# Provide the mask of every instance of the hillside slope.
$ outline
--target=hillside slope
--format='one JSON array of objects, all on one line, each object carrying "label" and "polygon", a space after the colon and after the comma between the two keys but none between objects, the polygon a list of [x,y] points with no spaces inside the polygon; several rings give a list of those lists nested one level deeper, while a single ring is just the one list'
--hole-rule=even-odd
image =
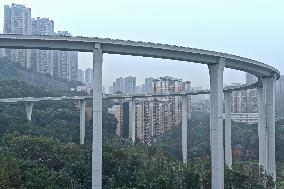
[{"label": "hillside slope", "polygon": [[6,58],[0,58],[0,80],[12,80],[23,81],[32,85],[34,85],[39,87],[43,87],[46,89],[54,91],[69,91],[71,87],[75,87],[80,84],[80,82],[74,81],[67,81],[54,79],[48,76],[45,76],[35,72],[28,70],[25,69],[19,65],[14,63],[8,59]]},{"label": "hillside slope", "polygon": [[11,98],[30,97],[39,97],[54,96],[54,94],[42,88],[31,85],[23,81],[9,80],[0,80],[0,98]]}]

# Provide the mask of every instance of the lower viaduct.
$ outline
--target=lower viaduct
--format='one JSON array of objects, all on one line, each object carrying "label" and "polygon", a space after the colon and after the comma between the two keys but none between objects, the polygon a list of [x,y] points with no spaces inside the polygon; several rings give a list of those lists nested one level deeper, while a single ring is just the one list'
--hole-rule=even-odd
[{"label": "lower viaduct", "polygon": [[[280,76],[279,71],[270,66],[260,62],[230,54],[191,48],[145,42],[139,42],[113,39],[80,37],[43,36],[1,35],[0,36],[0,48],[27,49],[56,50],[70,51],[89,52],[93,53],[93,65],[94,73],[93,96],[89,97],[55,97],[33,98],[17,98],[1,99],[0,102],[7,103],[26,102],[27,119],[31,119],[33,102],[47,100],[76,100],[80,101],[80,143],[84,144],[84,111],[87,98],[93,99],[93,131],[92,154],[92,189],[102,189],[102,102],[103,98],[132,98],[132,107],[135,98],[151,97],[155,97],[156,94],[139,95],[129,96],[102,96],[102,72],[103,54],[115,54],[158,58],[204,64],[208,65],[210,80],[210,91],[198,91],[187,93],[159,94],[163,96],[182,96],[182,104],[186,104],[186,95],[210,94],[210,141],[212,173],[212,189],[224,189],[224,168],[225,162],[230,168],[232,164],[231,137],[231,127],[230,96],[233,91],[243,90],[257,88],[258,109],[259,164],[276,180],[275,141],[275,82]],[[223,76],[224,68],[228,68],[246,72],[253,74],[259,79],[255,84],[233,87],[223,88]],[[183,160],[187,162],[187,106],[182,106],[182,144]],[[225,142],[223,135],[223,106],[225,103]],[[135,141],[135,130],[132,128],[132,140]],[[132,112],[131,116],[135,116]],[[132,126],[136,124],[132,122]]]}]

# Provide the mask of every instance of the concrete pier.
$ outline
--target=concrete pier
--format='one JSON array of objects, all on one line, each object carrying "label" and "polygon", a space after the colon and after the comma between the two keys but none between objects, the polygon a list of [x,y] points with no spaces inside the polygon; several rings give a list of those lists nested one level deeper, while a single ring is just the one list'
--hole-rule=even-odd
[{"label": "concrete pier", "polygon": [[232,155],[231,138],[231,94],[233,93],[229,92],[225,92],[227,93],[224,93],[224,97],[225,111],[225,161],[226,165],[230,168],[232,168]]},{"label": "concrete pier", "polygon": [[182,96],[182,150],[183,162],[186,163],[187,163],[187,128],[188,122],[187,118],[188,113],[187,96]]},{"label": "concrete pier", "polygon": [[258,87],[257,88],[257,92],[258,110],[258,130],[259,148],[259,165],[263,167],[266,171],[267,169],[267,138],[266,119],[266,112],[265,108],[264,93],[263,88],[264,87],[260,86]]},{"label": "concrete pier", "polygon": [[31,121],[32,112],[33,108],[33,103],[29,102],[28,102],[26,103],[25,103],[27,118],[27,120]]},{"label": "concrete pier", "polygon": [[225,59],[220,57],[218,64],[212,64],[208,65],[210,77],[210,120],[211,150],[211,154],[212,176],[212,189],[224,189],[224,157],[223,134],[223,74],[225,63]]},{"label": "concrete pier", "polygon": [[99,44],[96,44],[95,48],[93,51],[93,76],[94,80],[93,87],[93,134],[92,155],[92,189],[101,189],[102,187],[102,70],[103,54]]},{"label": "concrete pier", "polygon": [[136,118],[135,120],[136,116],[135,102],[135,98],[132,98],[131,105],[131,138],[133,143],[135,143],[136,137]]},{"label": "concrete pier", "polygon": [[267,172],[271,175],[272,175],[274,183],[276,180],[276,169],[275,148],[275,81],[275,77],[265,77],[267,78],[262,78],[263,84],[264,96],[266,119],[267,142],[267,150],[266,148],[267,156]]},{"label": "concrete pier", "polygon": [[86,100],[80,100],[80,144],[84,144],[85,140],[85,114]]}]

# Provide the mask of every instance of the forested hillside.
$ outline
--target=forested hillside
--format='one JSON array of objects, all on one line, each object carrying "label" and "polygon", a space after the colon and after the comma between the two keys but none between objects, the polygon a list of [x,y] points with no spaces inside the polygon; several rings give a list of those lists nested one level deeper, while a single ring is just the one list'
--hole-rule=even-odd
[{"label": "forested hillside", "polygon": [[[11,105],[1,104],[0,108],[0,188],[91,188],[91,160],[92,120],[86,124],[86,145],[79,145],[79,112],[75,102],[40,102],[35,104],[32,122],[26,120],[24,104]],[[179,140],[173,137],[169,138],[172,133],[180,129],[173,129],[157,144],[150,146],[146,146],[138,142],[134,145],[129,141],[115,137],[116,121],[113,115],[104,112],[103,117],[103,188],[141,188],[145,189],[200,188],[210,188],[210,163],[208,155],[208,137],[206,133],[206,120],[200,124],[198,120],[192,120],[189,148],[190,160],[187,165],[179,160],[180,153],[179,149]],[[236,164],[232,170],[226,169],[225,180],[227,188],[264,188],[264,182],[268,188],[273,188],[270,176],[259,174],[257,164],[252,163],[247,165]],[[7,91],[0,91],[8,94],[13,93],[13,88],[17,93],[17,97],[24,96],[45,95],[50,95],[49,93],[33,86],[25,85],[31,89],[20,90],[22,87],[16,85]],[[200,132],[193,131],[198,128]],[[20,86],[24,84],[19,82]]]},{"label": "forested hillside", "polygon": [[0,80],[0,98],[9,98],[28,97],[39,97],[54,96],[54,94],[43,88],[40,88],[22,81],[10,80]]}]

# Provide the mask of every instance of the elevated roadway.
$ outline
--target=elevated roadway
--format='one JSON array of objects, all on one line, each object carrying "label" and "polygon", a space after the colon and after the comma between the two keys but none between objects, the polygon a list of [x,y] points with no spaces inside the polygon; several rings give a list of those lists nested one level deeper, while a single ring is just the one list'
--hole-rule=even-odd
[{"label": "elevated roadway", "polygon": [[[275,81],[281,76],[278,70],[264,63],[238,56],[225,53],[172,45],[114,39],[81,37],[45,36],[0,35],[0,48],[55,50],[89,52],[93,53],[94,82],[93,89],[93,143],[92,166],[92,189],[102,189],[102,99],[106,97],[102,97],[102,73],[103,53],[157,58],[182,61],[193,63],[207,64],[209,69],[210,81],[210,147],[211,151],[212,181],[211,189],[224,189],[224,163],[231,165],[231,145],[230,140],[231,135],[230,100],[230,95],[232,91],[257,88],[258,98],[258,112],[259,116],[258,125],[259,147],[259,163],[268,173],[272,175],[274,182],[276,178],[275,149]],[[253,74],[258,78],[258,82],[248,85],[244,85],[236,87],[223,88],[223,74],[224,68],[228,68],[246,72]],[[225,161],[223,157],[224,152],[223,137],[223,111],[224,93],[225,95],[225,113],[226,117],[225,126]],[[182,134],[183,149],[185,150],[187,136],[185,135],[187,127],[186,119],[183,117],[182,126],[183,136]],[[180,95],[184,104],[184,98],[187,94],[175,94]],[[183,151],[183,156],[186,161],[187,151]],[[182,115],[186,115],[186,110],[184,107]],[[33,109],[28,107],[27,112]]]}]

